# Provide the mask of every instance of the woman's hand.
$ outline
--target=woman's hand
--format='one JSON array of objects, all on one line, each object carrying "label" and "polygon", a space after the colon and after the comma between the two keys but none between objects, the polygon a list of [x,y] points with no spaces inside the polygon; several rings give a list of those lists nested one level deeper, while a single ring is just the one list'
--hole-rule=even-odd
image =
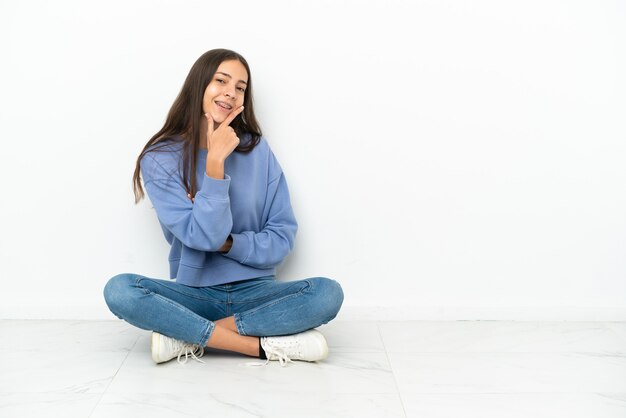
[{"label": "woman's hand", "polygon": [[209,113],[205,114],[208,123],[207,136],[207,144],[208,152],[207,161],[210,159],[215,161],[222,162],[233,152],[235,148],[239,145],[240,141],[233,128],[228,125],[243,111],[243,106],[242,106],[232,111],[217,129],[214,129],[214,121]]},{"label": "woman's hand", "polygon": [[220,249],[217,251],[221,253],[225,253],[229,252],[232,246],[233,240],[231,236],[229,235],[227,239]]}]

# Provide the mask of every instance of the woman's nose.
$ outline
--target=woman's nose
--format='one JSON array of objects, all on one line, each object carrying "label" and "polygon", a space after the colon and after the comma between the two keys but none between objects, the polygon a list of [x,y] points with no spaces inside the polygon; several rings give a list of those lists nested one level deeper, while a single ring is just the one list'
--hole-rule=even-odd
[{"label": "woman's nose", "polygon": [[235,98],[235,94],[233,90],[227,88],[225,92],[225,96],[232,98]]}]

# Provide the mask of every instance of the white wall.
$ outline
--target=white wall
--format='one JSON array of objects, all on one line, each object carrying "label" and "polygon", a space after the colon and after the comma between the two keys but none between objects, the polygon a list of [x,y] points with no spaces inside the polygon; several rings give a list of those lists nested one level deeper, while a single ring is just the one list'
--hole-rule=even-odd
[{"label": "white wall", "polygon": [[1,152],[0,318],[115,318],[105,306],[101,291],[109,277],[125,271],[157,277],[167,276],[167,247],[148,200],[135,207],[130,183],[135,160],[146,140],[158,130],[192,63],[206,50],[224,46],[244,54],[251,65],[259,120],[286,173],[300,227],[295,251],[279,271],[284,280],[325,274],[342,282],[346,295],[343,318],[514,319],[626,319],[626,123],[626,8],[623,2],[551,0],[508,2],[483,0],[262,2],[256,1],[18,1],[0,1],[0,104]]}]

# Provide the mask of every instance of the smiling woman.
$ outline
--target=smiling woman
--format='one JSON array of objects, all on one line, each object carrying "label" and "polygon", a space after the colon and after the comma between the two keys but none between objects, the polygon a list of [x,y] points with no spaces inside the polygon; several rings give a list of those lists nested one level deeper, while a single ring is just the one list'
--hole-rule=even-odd
[{"label": "smiling woman", "polygon": [[[240,139],[245,137],[246,141],[237,145],[235,151],[245,154],[253,150],[260,141],[262,134],[255,116],[249,65],[243,56],[233,51],[222,49],[215,49],[203,54],[193,65],[178,96],[171,107],[164,125],[148,142],[138,158],[133,179],[136,203],[145,196],[140,180],[141,160],[147,153],[165,148],[172,142],[178,142],[182,149],[182,166],[186,168],[181,174],[183,182],[190,195],[194,196],[197,190],[196,183],[196,171],[198,151],[208,147],[207,139],[208,122],[207,113],[212,117],[216,129],[228,114],[218,109],[217,101],[232,106],[243,106],[243,112],[239,111],[233,117],[229,125]],[[244,90],[236,90],[238,94],[232,91],[235,86]]]},{"label": "smiling woman", "polygon": [[242,56],[230,50],[216,49],[203,54],[192,67],[162,127],[148,142],[139,155],[133,179],[136,203],[144,197],[144,186],[154,207],[166,239],[171,246],[169,257],[171,281],[146,277],[136,274],[120,274],[109,280],[104,290],[104,296],[111,312],[135,326],[152,331],[152,358],[157,363],[190,356],[200,361],[205,346],[238,352],[250,356],[279,361],[282,365],[293,360],[315,361],[325,359],[329,351],[324,336],[314,328],[330,321],[336,316],[343,302],[343,291],[336,281],[321,276],[287,283],[275,280],[276,268],[292,250],[297,229],[285,176],[261,131],[254,114],[250,68]]}]

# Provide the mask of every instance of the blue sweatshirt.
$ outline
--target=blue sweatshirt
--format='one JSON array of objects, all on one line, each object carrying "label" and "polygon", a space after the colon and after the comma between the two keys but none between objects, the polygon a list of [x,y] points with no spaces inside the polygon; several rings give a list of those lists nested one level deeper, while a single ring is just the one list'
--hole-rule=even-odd
[{"label": "blue sweatshirt", "polygon": [[[209,177],[205,174],[207,150],[200,150],[197,163],[197,190],[194,203],[188,197],[178,169],[181,163],[182,143],[173,143],[158,151],[145,154],[140,163],[145,189],[154,207],[166,239],[171,246],[169,256],[170,278],[185,285],[197,287],[209,286],[265,276],[275,275],[275,269],[293,248],[297,227],[290,201],[286,180],[281,168],[265,139],[261,138],[259,144],[248,154],[234,152],[226,159],[224,168],[225,178],[220,180]],[[226,253],[217,252],[225,242],[230,234],[233,240],[231,250]]]}]

